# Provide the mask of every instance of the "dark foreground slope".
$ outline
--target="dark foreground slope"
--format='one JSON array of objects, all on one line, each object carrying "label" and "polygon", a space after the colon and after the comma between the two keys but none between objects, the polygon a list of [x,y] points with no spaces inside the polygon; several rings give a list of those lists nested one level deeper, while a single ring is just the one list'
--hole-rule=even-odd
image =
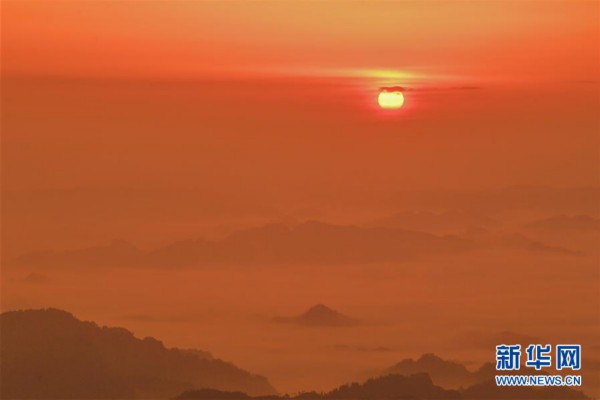
[{"label": "dark foreground slope", "polygon": [[[299,400],[322,399],[351,400],[368,399],[372,400],[379,399],[461,399],[459,391],[445,389],[434,385],[427,374],[415,374],[410,376],[391,375],[370,379],[363,383],[354,383],[341,386],[327,393],[319,393],[313,392],[303,393],[291,398]],[[227,393],[210,390],[192,390],[183,393],[176,399],[180,400],[240,400],[253,398],[243,393]],[[289,399],[289,397],[272,397],[268,399]]]},{"label": "dark foreground slope", "polygon": [[341,386],[329,392],[324,393],[308,392],[291,397],[269,396],[253,397],[241,392],[225,392],[207,389],[185,391],[175,399],[180,400],[389,400],[402,399],[425,400],[440,400],[453,399],[476,400],[492,399],[499,400],[527,400],[544,399],[548,400],[569,399],[589,399],[580,391],[562,387],[547,387],[543,388],[525,387],[497,387],[493,381],[475,384],[466,389],[456,390],[448,390],[434,384],[427,373],[418,373],[406,376],[394,374],[370,379],[363,383],[354,383]]},{"label": "dark foreground slope", "polygon": [[229,363],[213,358],[202,352],[167,348],[159,341],[153,338],[138,339],[125,329],[101,327],[92,322],[80,321],[67,312],[54,309],[6,312],[0,315],[0,361],[0,398],[21,398],[105,399],[114,398],[150,398],[171,397],[193,388],[211,388],[233,391],[241,391],[254,395],[274,394],[275,390],[265,377],[251,374]]}]

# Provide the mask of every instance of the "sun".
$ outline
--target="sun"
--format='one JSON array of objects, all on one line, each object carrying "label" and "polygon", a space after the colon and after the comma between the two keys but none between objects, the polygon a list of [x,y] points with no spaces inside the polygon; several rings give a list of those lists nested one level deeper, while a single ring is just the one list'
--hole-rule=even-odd
[{"label": "sun", "polygon": [[404,102],[404,96],[401,88],[382,88],[379,94],[377,99],[379,106],[383,109],[399,109],[403,106]]}]

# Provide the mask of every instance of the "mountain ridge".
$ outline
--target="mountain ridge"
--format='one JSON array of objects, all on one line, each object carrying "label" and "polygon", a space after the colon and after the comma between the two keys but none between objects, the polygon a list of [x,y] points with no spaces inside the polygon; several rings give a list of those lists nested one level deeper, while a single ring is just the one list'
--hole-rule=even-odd
[{"label": "mountain ridge", "polygon": [[273,318],[273,322],[280,323],[288,323],[314,327],[338,327],[358,325],[360,321],[354,318],[345,315],[323,304],[316,304],[303,313],[299,315],[291,317],[277,317]]},{"label": "mountain ridge", "polygon": [[294,226],[277,223],[236,231],[221,240],[213,241],[204,239],[182,240],[151,250],[143,250],[126,241],[114,240],[110,244],[66,251],[36,251],[27,253],[10,260],[8,264],[31,267],[66,266],[141,266],[165,268],[220,265],[299,265],[304,264],[323,265],[361,264],[399,262],[422,256],[460,253],[494,245],[514,247],[529,251],[559,253],[567,255],[578,255],[576,251],[546,245],[519,234],[496,237],[488,235],[481,237],[462,235],[438,235],[406,229],[383,227],[368,227],[353,225],[338,225],[316,221],[308,221]]},{"label": "mountain ridge", "polygon": [[204,352],[165,347],[161,341],[151,337],[140,339],[124,328],[100,326],[93,322],[82,321],[66,311],[51,308],[49,309],[10,311],[0,314],[2,368],[0,372],[2,398],[152,398],[173,396],[184,390],[200,387],[210,387],[222,390],[241,390],[254,395],[274,394],[278,393],[264,376],[252,374],[230,363],[214,358],[208,358]]}]

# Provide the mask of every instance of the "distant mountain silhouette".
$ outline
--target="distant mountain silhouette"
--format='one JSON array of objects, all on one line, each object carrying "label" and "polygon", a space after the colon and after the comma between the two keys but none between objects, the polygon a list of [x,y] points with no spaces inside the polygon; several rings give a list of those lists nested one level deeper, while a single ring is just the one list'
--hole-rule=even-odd
[{"label": "distant mountain silhouette", "polygon": [[427,373],[435,384],[439,385],[446,388],[456,388],[469,386],[480,381],[478,374],[470,371],[463,365],[457,362],[445,360],[433,354],[423,354],[419,359],[413,360],[412,358],[406,359],[383,371],[382,375],[392,374],[411,375],[417,373]]},{"label": "distant mountain silhouette", "polygon": [[256,228],[238,231],[220,241],[196,240],[182,241],[151,251],[143,251],[126,242],[116,241],[108,245],[79,250],[58,252],[50,251],[28,253],[13,261],[17,264],[31,266],[134,266],[139,265],[164,267],[195,266],[225,264],[250,265],[321,264],[352,264],[399,261],[422,255],[442,254],[466,251],[475,247],[471,241],[453,236],[438,236],[426,233],[390,228],[367,228],[355,226],[341,226],[312,221],[290,227],[283,224],[271,224]]},{"label": "distant mountain silhouette", "polygon": [[256,395],[272,394],[277,393],[265,377],[251,374],[229,363],[210,357],[207,353],[166,347],[159,341],[153,338],[138,339],[125,329],[101,327],[92,322],[80,321],[67,312],[55,309],[4,312],[0,316],[1,348],[0,397],[4,399],[13,398],[97,399],[124,398],[169,398],[187,389],[208,387],[224,390],[239,390]]},{"label": "distant mountain silhouette", "polygon": [[493,227],[499,224],[497,221],[483,214],[475,212],[460,210],[451,210],[446,212],[437,213],[426,211],[409,211],[397,213],[391,216],[374,220],[367,225],[371,226],[413,230],[436,233],[458,233],[468,229]]},{"label": "distant mountain silhouette", "polygon": [[529,238],[516,232],[515,234],[505,235],[500,238],[499,243],[502,245],[528,251],[551,253],[572,256],[582,255],[582,252],[558,246],[548,245],[538,241]]},{"label": "distant mountain silhouette", "polygon": [[475,228],[464,231],[461,237],[470,240],[481,248],[492,247],[500,247],[536,253],[548,253],[569,256],[580,256],[584,254],[580,251],[559,246],[547,244],[531,238],[521,233],[517,232],[499,235],[492,233],[485,229],[481,228],[479,229]]},{"label": "distant mountain silhouette", "polygon": [[585,215],[577,215],[573,216],[563,215],[559,215],[554,217],[533,221],[526,225],[528,228],[554,230],[569,230],[592,231],[600,231],[600,219]]},{"label": "distant mountain silhouette", "polygon": [[[425,373],[430,376],[433,384],[449,389],[458,389],[464,399],[576,399],[587,399],[583,392],[563,387],[548,387],[544,388],[522,387],[498,387],[495,382],[496,369],[494,364],[487,362],[475,371],[471,372],[465,366],[458,362],[445,360],[433,354],[423,354],[418,360],[406,359],[385,370],[381,375],[392,374],[398,374],[409,375],[419,373]],[[519,373],[519,371],[513,371],[512,374]],[[529,374],[536,374],[535,371]]]},{"label": "distant mountain silhouette", "polygon": [[464,210],[467,204],[469,211],[488,215],[500,213],[506,210],[518,210],[531,209],[553,213],[583,213],[592,214],[597,213],[600,196],[600,189],[599,185],[584,187],[558,187],[523,185],[515,185],[506,187],[478,190],[451,190],[441,189],[437,190],[417,191],[408,190],[397,193],[394,199],[394,206],[404,209],[427,209]]},{"label": "distant mountain silhouette", "polygon": [[293,317],[277,317],[273,319],[274,322],[283,323],[292,323],[307,326],[317,327],[346,326],[350,326],[358,324],[358,320],[352,318],[342,314],[322,304],[319,304],[312,307],[303,314]]},{"label": "distant mountain silhouette", "polygon": [[427,373],[435,384],[446,388],[457,389],[492,380],[496,374],[495,365],[491,363],[484,363],[481,367],[474,371],[470,371],[462,364],[455,361],[445,360],[434,354],[428,353],[415,360],[410,358],[403,360],[396,364],[382,371],[381,375],[394,374],[399,374],[406,375],[418,373]]},{"label": "distant mountain silhouette", "polygon": [[[300,400],[321,399],[355,400],[370,399],[374,400],[393,399],[461,399],[459,391],[447,390],[434,385],[427,374],[416,374],[411,376],[391,375],[370,379],[363,383],[354,383],[341,386],[327,393],[306,392],[293,397],[268,397],[272,399],[296,399]],[[175,399],[182,400],[241,400],[251,398],[243,393],[226,393],[210,390],[189,390],[180,395]]]},{"label": "distant mountain silhouette", "polygon": [[370,379],[362,384],[355,383],[337,388],[326,394],[325,398],[338,399],[441,399],[459,399],[460,395],[457,391],[447,390],[435,385],[426,373],[407,376],[397,375],[389,375],[377,378]]}]

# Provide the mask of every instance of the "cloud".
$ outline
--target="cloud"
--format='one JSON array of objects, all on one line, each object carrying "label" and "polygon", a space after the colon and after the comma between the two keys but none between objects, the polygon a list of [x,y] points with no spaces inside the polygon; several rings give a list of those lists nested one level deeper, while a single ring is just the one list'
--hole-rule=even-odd
[{"label": "cloud", "polygon": [[387,87],[380,87],[380,91],[389,92],[403,92],[409,89],[406,88],[401,86],[389,86]]}]

